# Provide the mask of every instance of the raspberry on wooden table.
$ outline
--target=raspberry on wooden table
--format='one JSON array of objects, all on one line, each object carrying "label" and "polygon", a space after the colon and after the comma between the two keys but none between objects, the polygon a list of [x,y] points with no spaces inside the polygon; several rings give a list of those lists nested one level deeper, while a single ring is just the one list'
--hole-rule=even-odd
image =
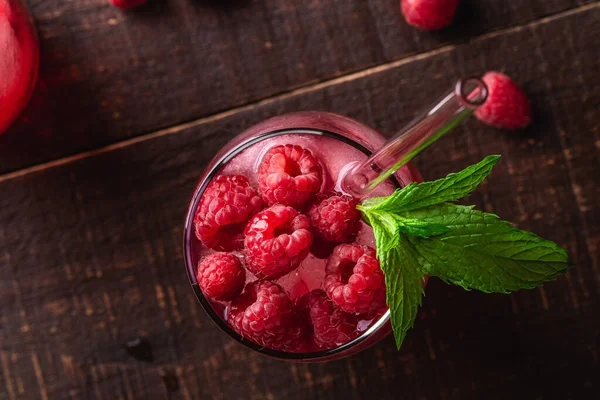
[{"label": "raspberry on wooden table", "polygon": [[354,240],[360,227],[361,213],[356,209],[357,203],[352,197],[339,194],[335,194],[316,202],[310,209],[309,214],[312,226],[316,235],[321,238],[332,242],[343,243],[347,243]]},{"label": "raspberry on wooden table", "polygon": [[259,167],[258,176],[259,190],[265,202],[269,205],[278,203],[294,207],[299,209],[310,200],[312,196],[320,190],[323,182],[323,173],[322,166],[309,150],[297,145],[286,144],[274,147],[267,151]]},{"label": "raspberry on wooden table", "polygon": [[296,268],[307,257],[312,241],[312,234],[309,229],[310,223],[308,218],[291,207],[277,204],[255,215],[248,224],[245,230],[244,250],[246,258],[246,268],[259,278],[275,278],[286,274]]},{"label": "raspberry on wooden table", "polygon": [[213,179],[205,191],[200,201],[194,221],[196,236],[209,248],[228,251],[243,247],[243,240],[242,235],[245,224],[252,216],[262,208],[262,200],[255,190],[251,187],[247,178],[239,175],[221,175]]},{"label": "raspberry on wooden table", "polygon": [[233,301],[227,310],[227,320],[234,330],[244,337],[264,347],[284,351],[302,351],[305,337],[306,331],[291,301],[288,296],[279,285],[268,281],[257,281],[247,285],[243,293]]},{"label": "raspberry on wooden table", "polygon": [[401,6],[402,12],[407,22],[411,25],[424,30],[438,30],[448,25],[452,22],[459,0],[401,0]]},{"label": "raspberry on wooden table", "polygon": [[343,244],[336,247],[327,262],[324,286],[327,296],[339,307],[343,310],[350,313],[369,314],[380,309],[385,306],[385,282],[383,273],[376,258],[376,251],[372,248],[367,246]]},{"label": "raspberry on wooden table", "polygon": [[313,290],[298,300],[298,308],[307,312],[309,321],[313,329],[313,338],[316,345],[327,349],[336,347],[351,341],[359,335],[359,331],[357,330],[358,318],[354,315],[347,313],[336,307],[333,303],[322,290]]},{"label": "raspberry on wooden table", "polygon": [[244,286],[245,280],[245,271],[237,257],[228,253],[214,253],[206,257],[199,262],[197,272],[197,280],[200,287],[205,295],[216,300],[223,301],[228,301],[240,293]]},{"label": "raspberry on wooden table", "polygon": [[500,128],[511,129],[523,128],[529,125],[531,121],[531,105],[525,94],[519,86],[508,76],[499,72],[490,71],[484,75],[483,80],[488,88],[488,97],[486,101],[480,108],[475,111],[475,116],[484,123]]},{"label": "raspberry on wooden table", "polygon": [[113,5],[122,9],[126,9],[131,8],[144,4],[148,1],[146,0],[109,0],[109,2]]}]

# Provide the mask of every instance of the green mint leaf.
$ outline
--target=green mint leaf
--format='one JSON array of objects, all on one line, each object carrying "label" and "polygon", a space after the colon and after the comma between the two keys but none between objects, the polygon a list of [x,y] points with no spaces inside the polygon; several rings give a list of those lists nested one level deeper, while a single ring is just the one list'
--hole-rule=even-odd
[{"label": "green mint leaf", "polygon": [[393,220],[385,218],[381,218],[380,214],[375,213],[371,214],[363,214],[363,216],[367,222],[373,229],[376,243],[376,247],[378,254],[392,250],[399,245],[399,239],[398,230]]},{"label": "green mint leaf", "polygon": [[408,235],[426,238],[439,235],[447,232],[451,229],[441,224],[427,222],[412,218],[406,218],[399,215],[392,214],[398,225],[399,231]]},{"label": "green mint leaf", "polygon": [[401,213],[450,201],[455,201],[468,195],[490,174],[493,167],[499,159],[500,155],[490,155],[477,164],[470,166],[459,172],[450,174],[446,177],[435,181],[420,183],[412,183],[401,189],[396,190],[392,195],[385,197],[378,197],[365,200],[359,208],[363,211],[384,211],[397,213]]},{"label": "green mint leaf", "polygon": [[378,258],[385,276],[388,305],[390,309],[392,325],[398,349],[402,343],[408,330],[414,323],[423,294],[422,286],[424,274],[433,275],[468,290],[475,289],[485,292],[509,293],[516,290],[536,287],[567,271],[570,265],[567,252],[555,244],[531,233],[515,228],[495,215],[476,210],[471,206],[462,206],[449,203],[469,194],[489,175],[499,156],[489,156],[481,162],[460,172],[436,181],[409,185],[387,197],[367,199],[358,206],[366,222],[372,226],[375,238]]},{"label": "green mint leaf", "polygon": [[409,215],[426,223],[446,225],[450,230],[444,234],[427,239],[412,236],[407,238],[411,247],[417,254],[423,272],[467,289],[475,289],[485,292],[508,293],[515,290],[534,288],[566,272],[570,264],[567,252],[555,244],[532,233],[515,228],[495,215],[483,212],[469,207],[447,203],[413,211]]},{"label": "green mint leaf", "polygon": [[[405,235],[397,235],[399,246],[383,250],[377,243],[377,252],[380,263],[385,276],[386,288],[386,301],[390,309],[390,317],[397,348],[400,349],[408,330],[414,326],[418,309],[421,304],[423,292],[423,277],[419,268],[417,255],[410,246]],[[387,229],[376,222],[372,225],[376,238],[380,239],[388,237]]]},{"label": "green mint leaf", "polygon": [[384,211],[374,211],[364,213],[368,216],[369,221],[381,224],[386,231],[387,234],[393,237],[391,240],[395,241],[388,246],[393,246],[397,244],[397,237],[399,233],[404,233],[408,235],[422,237],[426,238],[442,234],[448,232],[450,229],[444,225],[427,222],[417,219],[404,217],[398,214],[389,213]]}]

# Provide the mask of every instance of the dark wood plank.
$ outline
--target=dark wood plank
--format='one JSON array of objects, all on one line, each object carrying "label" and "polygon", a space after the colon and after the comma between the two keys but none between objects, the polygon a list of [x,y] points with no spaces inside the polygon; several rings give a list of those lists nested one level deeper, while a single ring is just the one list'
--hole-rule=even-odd
[{"label": "dark wood plank", "polygon": [[[178,377],[179,387],[170,398],[260,399],[467,398],[598,398],[600,368],[598,359],[600,287],[597,254],[599,216],[597,111],[600,107],[600,82],[596,73],[600,60],[590,52],[600,46],[598,26],[600,7],[594,6],[554,19],[546,20],[500,35],[491,36],[408,63],[400,63],[219,118],[44,170],[0,177],[0,317],[0,398],[168,398],[161,374]],[[390,338],[353,358],[325,364],[295,365],[264,358],[244,349],[222,334],[199,308],[189,288],[182,263],[181,228],[188,199],[204,166],[219,147],[249,125],[279,113],[316,108],[345,114],[392,132],[450,85],[454,77],[493,69],[503,69],[521,83],[535,105],[535,124],[523,132],[499,131],[472,120],[419,157],[418,165],[426,178],[433,179],[457,170],[492,153],[503,153],[503,160],[483,188],[473,195],[471,201],[569,248],[577,265],[568,275],[539,289],[506,296],[465,292],[432,279],[417,323],[399,354]],[[148,337],[154,348],[154,361],[148,364],[129,357],[122,344],[140,335]]]},{"label": "dark wood plank", "polygon": [[338,0],[299,2],[291,0],[252,1],[246,0],[153,0],[146,6],[125,13],[108,5],[106,0],[86,1],[28,0],[40,30],[42,60],[40,82],[36,95],[23,118],[0,139],[0,172],[6,172],[78,152],[91,149],[258,100],[313,82],[439,47],[450,42],[463,41],[490,31],[517,25],[594,1],[590,0],[463,0],[455,25],[439,33],[420,32],[405,24],[400,14],[398,0]]}]

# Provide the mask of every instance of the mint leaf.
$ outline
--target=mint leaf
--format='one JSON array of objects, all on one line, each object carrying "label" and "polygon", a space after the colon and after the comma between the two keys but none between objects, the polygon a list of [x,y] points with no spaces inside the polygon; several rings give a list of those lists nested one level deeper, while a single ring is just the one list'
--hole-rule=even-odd
[{"label": "mint leaf", "polygon": [[[417,255],[411,248],[410,244],[405,243],[408,239],[401,234],[396,236],[399,240],[400,246],[386,250],[381,250],[381,246],[377,245],[377,252],[380,263],[385,276],[386,288],[386,301],[390,309],[391,322],[397,347],[399,350],[408,330],[414,326],[418,309],[421,304],[423,292],[423,276],[420,272]],[[376,238],[381,238],[387,235],[387,230],[375,222],[373,226]]]},{"label": "mint leaf", "polygon": [[[381,224],[388,235],[397,237],[399,233],[404,233],[408,235],[424,237],[425,238],[442,234],[449,231],[449,228],[443,225],[439,224],[422,221],[418,219],[404,217],[398,214],[390,213],[383,211],[370,211],[363,214],[368,216],[371,226],[373,222]],[[391,246],[396,244],[398,238],[393,238],[394,242]]]},{"label": "mint leaf", "polygon": [[400,233],[404,233],[411,236],[417,236],[425,238],[440,235],[450,230],[448,227],[441,224],[431,223],[412,218],[407,218],[397,215],[392,214],[398,225]]},{"label": "mint leaf", "polygon": [[491,155],[475,165],[470,166],[457,173],[451,173],[447,177],[435,181],[420,183],[412,183],[401,189],[396,190],[392,195],[385,197],[370,198],[364,201],[360,207],[361,211],[384,211],[397,213],[401,213],[450,201],[455,201],[470,194],[491,172],[492,168],[496,164],[500,157],[499,155]]},{"label": "mint leaf", "polygon": [[500,220],[496,215],[483,212],[469,207],[447,203],[414,211],[409,214],[425,223],[443,224],[450,229],[447,233],[427,239],[412,236],[408,238],[410,245],[418,255],[419,262],[424,272],[466,289],[475,289],[485,292],[508,293],[515,290],[534,288],[567,271],[569,264],[569,259],[566,251],[555,244],[536,235],[513,227],[508,222]]},{"label": "mint leaf", "polygon": [[399,237],[398,230],[393,220],[384,218],[380,218],[380,215],[376,213],[371,214],[363,213],[363,216],[368,224],[373,228],[377,253],[381,261],[380,252],[388,252],[395,248],[399,245]]},{"label": "mint leaf", "polygon": [[567,271],[570,265],[567,252],[555,244],[532,233],[515,228],[495,215],[476,210],[471,206],[462,206],[450,203],[471,193],[491,171],[500,156],[489,156],[481,162],[458,173],[436,181],[419,184],[411,184],[387,197],[374,198],[363,201],[357,208],[362,212],[363,219],[373,227],[378,256],[385,278],[392,325],[398,349],[402,343],[409,328],[413,326],[423,293],[422,286],[424,275],[428,274],[470,290],[475,289],[485,292],[509,293],[516,290],[536,287]]}]

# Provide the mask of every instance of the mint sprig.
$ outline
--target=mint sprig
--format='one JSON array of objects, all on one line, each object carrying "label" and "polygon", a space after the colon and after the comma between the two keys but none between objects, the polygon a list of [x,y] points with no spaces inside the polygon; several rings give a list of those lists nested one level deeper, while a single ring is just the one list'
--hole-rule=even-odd
[{"label": "mint sprig", "polygon": [[399,349],[409,328],[413,326],[418,308],[421,304],[423,279],[425,275],[434,276],[468,290],[474,289],[489,293],[507,293],[518,290],[534,288],[566,272],[570,264],[567,252],[554,243],[529,232],[515,228],[495,215],[477,210],[472,206],[463,206],[450,203],[470,194],[490,173],[500,156],[489,156],[477,164],[439,180],[418,184],[414,183],[395,191],[391,196],[367,199],[358,206],[366,222],[372,226],[376,241],[377,255],[386,278],[387,299],[397,346]]},{"label": "mint sprig", "polygon": [[405,187],[395,191],[392,195],[385,197],[376,197],[364,200],[361,206],[361,210],[373,212],[378,211],[383,211],[395,213],[401,213],[446,202],[458,200],[471,194],[477,187],[491,172],[493,167],[499,159],[500,155],[490,155],[477,164],[470,166],[463,170],[457,173],[451,173],[445,178],[434,181],[419,183],[411,183]]}]

